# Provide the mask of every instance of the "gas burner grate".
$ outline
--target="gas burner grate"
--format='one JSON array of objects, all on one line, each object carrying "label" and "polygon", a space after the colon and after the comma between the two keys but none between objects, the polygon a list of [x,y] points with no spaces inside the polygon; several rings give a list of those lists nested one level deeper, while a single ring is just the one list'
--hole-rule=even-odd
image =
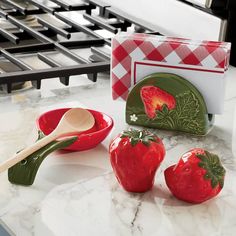
[{"label": "gas burner grate", "polygon": [[52,0],[48,1],[42,0],[0,0],[0,6],[1,26],[0,33],[0,84],[8,93],[12,93],[13,85],[20,82],[31,81],[33,86],[40,90],[42,79],[46,79],[59,77],[61,83],[68,86],[71,75],[87,74],[88,79],[96,82],[97,78],[97,73],[110,70],[110,55],[111,37],[119,31],[127,31],[136,32],[155,33],[152,26],[126,14],[100,1],[95,0],[87,1],[70,1]]}]

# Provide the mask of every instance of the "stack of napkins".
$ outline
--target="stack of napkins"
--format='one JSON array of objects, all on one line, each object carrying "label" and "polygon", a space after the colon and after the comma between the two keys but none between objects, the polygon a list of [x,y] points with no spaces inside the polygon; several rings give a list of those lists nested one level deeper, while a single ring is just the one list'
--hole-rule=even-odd
[{"label": "stack of napkins", "polygon": [[229,66],[230,44],[225,42],[201,41],[144,34],[136,34],[120,33],[113,38],[112,43],[112,60],[111,65],[112,87],[112,93],[113,99],[126,99],[131,88],[139,81],[148,75],[155,73],[161,72],[177,74],[191,82],[199,91],[203,96],[207,106],[208,113],[213,114],[221,114],[223,110],[225,86],[225,73]]}]

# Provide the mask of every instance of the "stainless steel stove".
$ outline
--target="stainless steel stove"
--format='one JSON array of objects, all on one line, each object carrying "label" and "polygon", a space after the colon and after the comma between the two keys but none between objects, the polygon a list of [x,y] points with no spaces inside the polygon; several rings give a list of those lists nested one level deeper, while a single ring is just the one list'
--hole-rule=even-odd
[{"label": "stainless steel stove", "polygon": [[[206,24],[198,26],[201,30],[201,35],[205,33],[214,40],[224,40],[232,42],[231,64],[236,65],[236,32],[233,26],[236,22],[235,5],[235,0],[156,0],[152,8],[151,0],[141,1],[137,7],[136,1],[96,0],[26,0],[0,0],[0,83],[1,89],[9,92],[20,87],[27,81],[33,86],[40,90],[42,79],[59,77],[61,83],[68,86],[71,75],[87,74],[88,79],[97,82],[97,73],[109,71],[110,65],[110,52],[111,38],[119,31],[141,32],[186,37],[199,34],[195,22],[207,20]],[[192,17],[190,21],[180,20],[184,8],[185,13]],[[139,9],[139,14],[130,14],[131,9]],[[120,10],[119,5],[122,5],[126,12]],[[150,18],[144,21],[144,14]],[[180,24],[173,24],[173,20]],[[195,21],[194,25],[190,26]]]},{"label": "stainless steel stove", "polygon": [[104,0],[112,6],[121,9],[125,9],[126,13],[142,19],[153,25],[153,29],[164,35],[194,39],[218,41],[226,41],[232,43],[231,54],[231,65],[236,66],[236,32],[235,28],[236,20],[236,0],[137,0],[126,0],[128,1],[120,0],[121,1],[113,0]]},{"label": "stainless steel stove", "polygon": [[131,31],[150,33],[155,33],[150,26],[140,21],[121,12],[117,13],[115,9],[110,8],[108,12],[109,5],[99,1],[88,1],[70,0],[69,2],[58,0],[30,0],[26,1],[20,0],[0,0],[0,50],[1,54],[0,63],[0,83],[3,89],[10,93],[14,89],[26,81],[31,81],[32,85],[39,89],[41,85],[41,80],[50,78],[59,77],[62,84],[69,85],[70,75],[86,74],[91,81],[96,81],[98,72],[109,71],[110,65],[110,53],[111,37],[119,31]]}]

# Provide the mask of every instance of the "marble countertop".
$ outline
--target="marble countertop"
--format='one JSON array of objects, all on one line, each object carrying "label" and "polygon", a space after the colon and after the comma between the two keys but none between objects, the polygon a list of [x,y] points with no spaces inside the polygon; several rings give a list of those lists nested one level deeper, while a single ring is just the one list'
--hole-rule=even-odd
[{"label": "marble countertop", "polygon": [[[57,152],[52,154],[45,159],[40,168],[34,184],[30,187],[25,187],[13,185],[8,182],[7,173],[0,173],[0,220],[9,227],[13,235],[26,236],[32,235],[41,236],[75,236],[79,235],[86,236],[98,235],[119,236],[137,235],[200,236],[221,236],[235,235],[236,225],[236,164],[236,146],[232,147],[233,123],[236,127],[236,116],[233,111],[236,106],[236,67],[228,70],[224,114],[216,116],[215,127],[206,137],[199,137],[167,131],[154,131],[162,138],[167,151],[164,161],[157,173],[154,189],[144,194],[131,194],[124,191],[118,184],[111,170],[108,153],[108,144],[117,133],[128,127],[124,120],[124,111],[125,103],[112,101],[111,96],[109,74],[100,74],[97,83],[93,83],[82,76],[73,76],[70,87],[65,87],[56,79],[43,81],[41,90],[30,89],[9,94],[0,91],[0,162],[10,157],[18,150],[32,143],[37,138],[37,131],[35,125],[35,120],[42,112],[59,107],[72,107],[80,106],[105,112],[113,117],[115,125],[111,133],[102,144],[91,150],[80,152]],[[176,162],[183,153],[194,147],[204,148],[219,155],[227,171],[224,189],[216,198],[199,205],[187,204],[176,199],[169,192],[164,182],[163,171],[166,167]]]}]

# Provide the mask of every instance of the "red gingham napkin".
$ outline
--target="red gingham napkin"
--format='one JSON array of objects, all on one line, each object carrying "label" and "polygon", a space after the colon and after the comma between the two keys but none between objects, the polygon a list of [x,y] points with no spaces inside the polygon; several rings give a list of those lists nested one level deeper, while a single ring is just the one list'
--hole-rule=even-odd
[{"label": "red gingham napkin", "polygon": [[132,60],[148,60],[164,62],[175,65],[193,65],[205,67],[209,69],[218,68],[227,69],[229,65],[230,43],[207,41],[195,41],[187,39],[141,34],[133,34],[121,33],[114,37],[112,41],[112,58],[111,65],[112,87],[112,95],[113,99],[121,98],[126,100],[131,84],[131,69]]}]

